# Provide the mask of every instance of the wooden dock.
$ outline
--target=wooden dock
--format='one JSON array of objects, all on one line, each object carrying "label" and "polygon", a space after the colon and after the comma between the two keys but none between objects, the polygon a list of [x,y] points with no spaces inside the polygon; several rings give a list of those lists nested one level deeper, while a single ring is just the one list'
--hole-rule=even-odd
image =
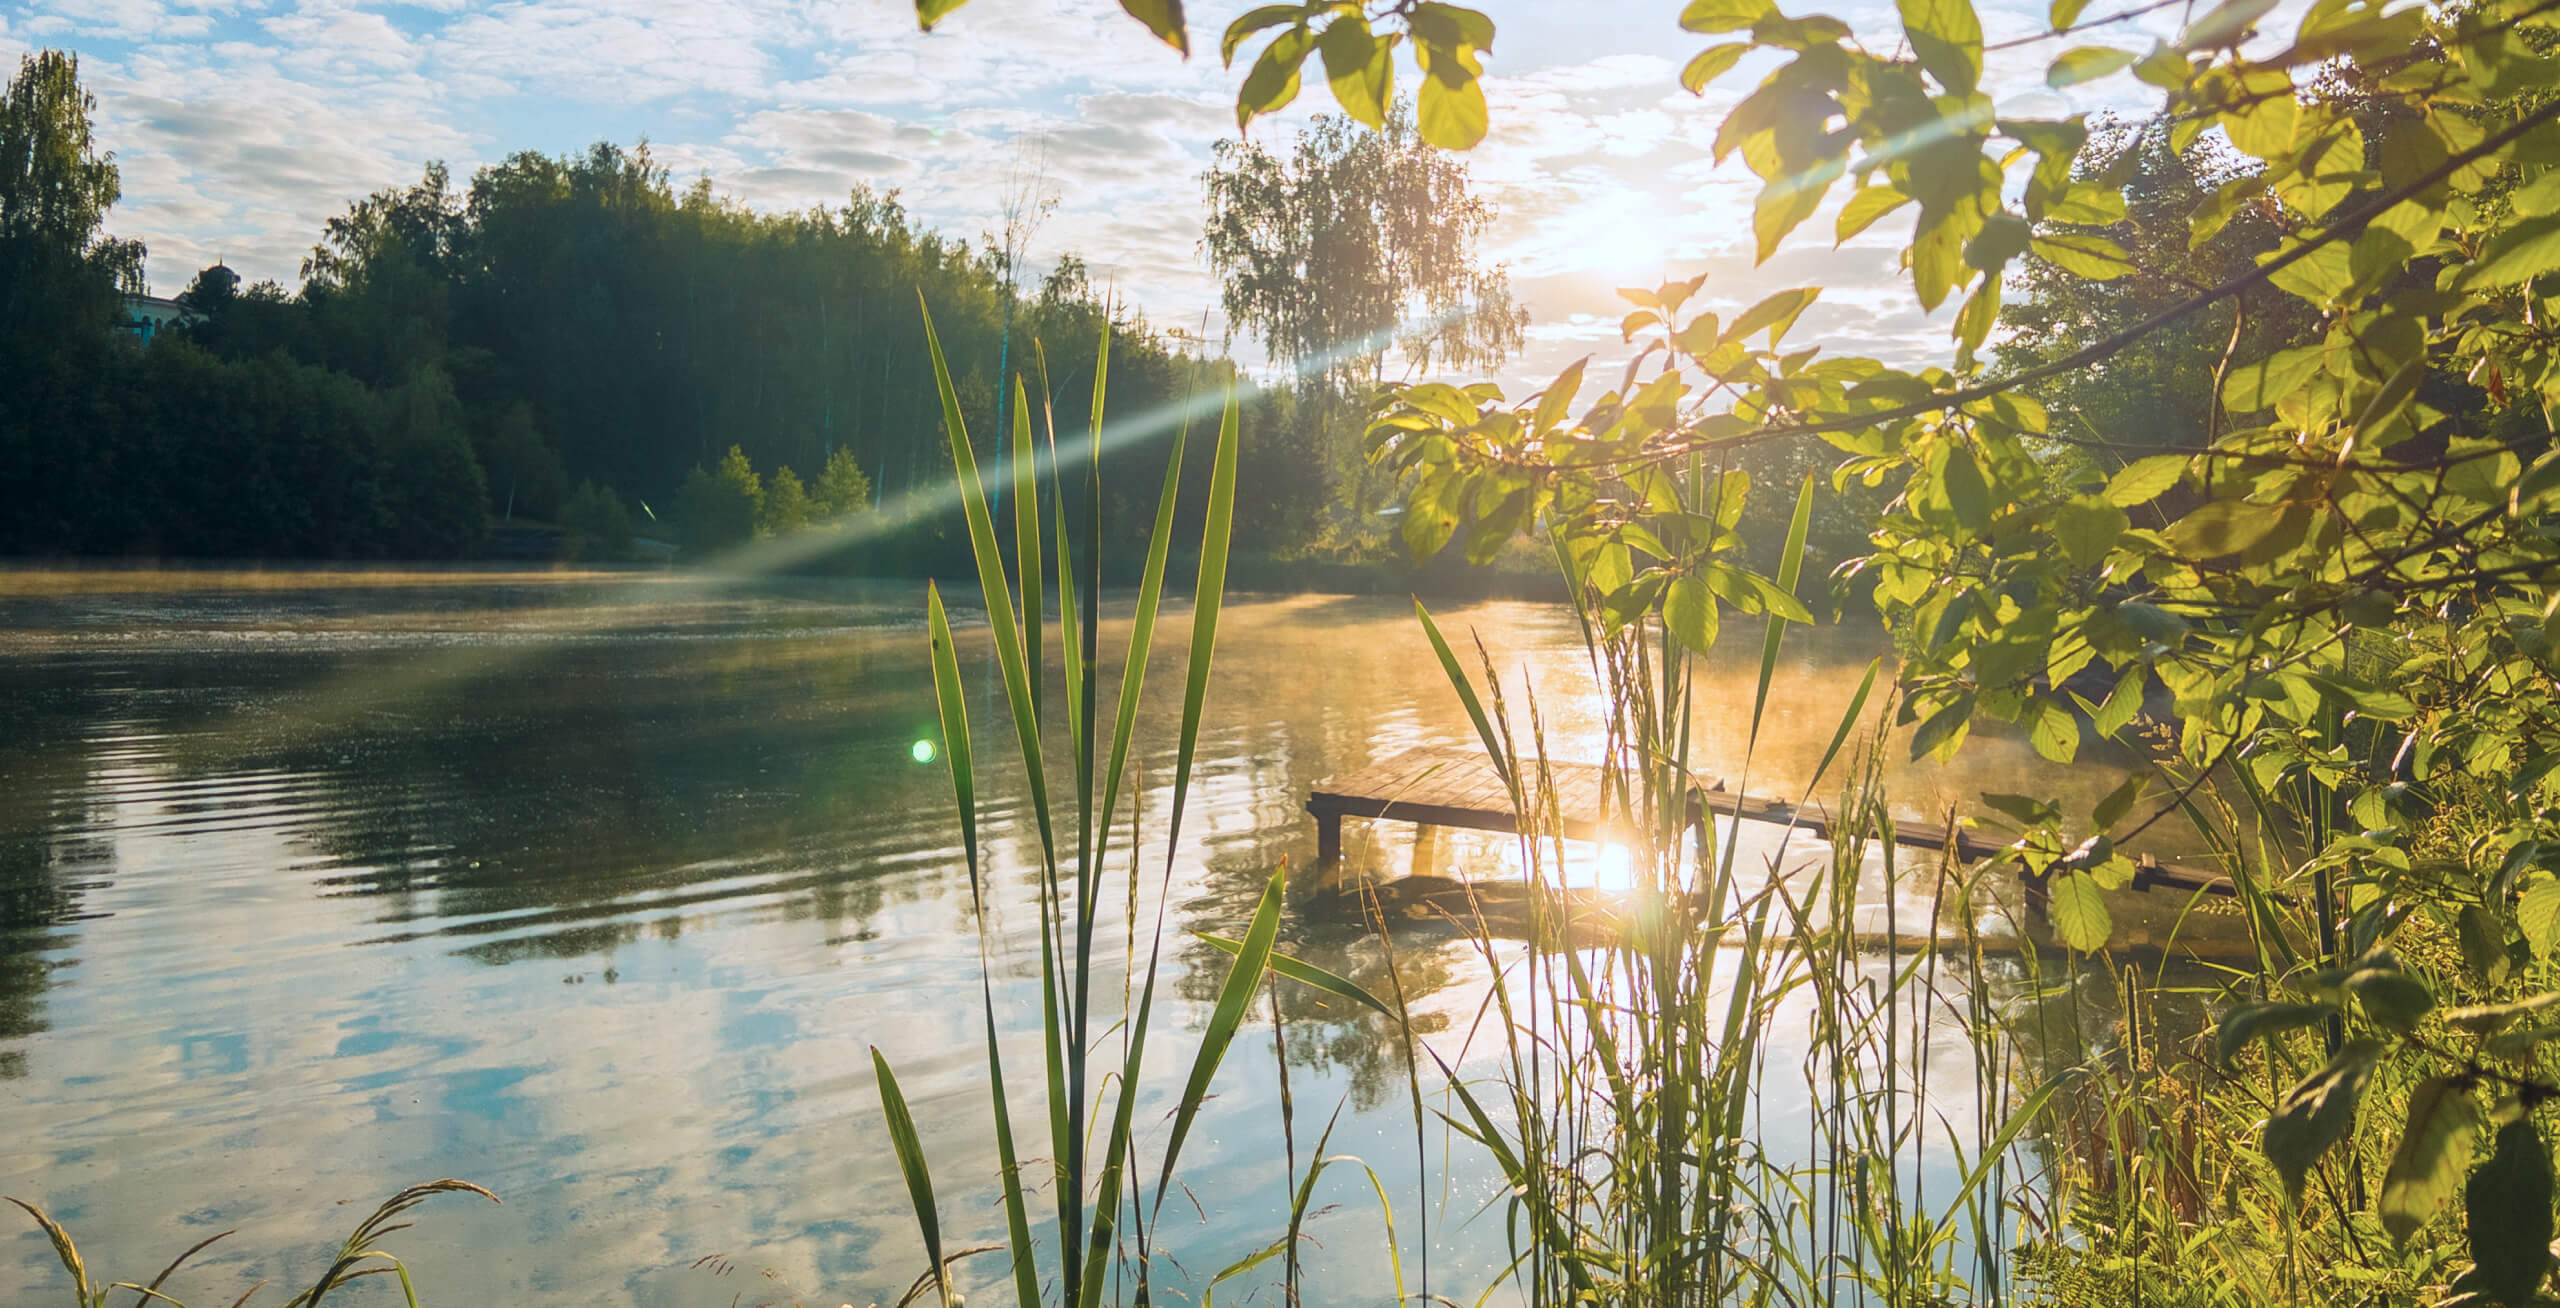
[{"label": "wooden dock", "polygon": [[[1304,808],[1318,821],[1320,860],[1340,858],[1342,818],[1357,817],[1511,833],[1519,830],[1508,787],[1479,748],[1424,746],[1405,751],[1361,771],[1325,783],[1312,790]],[[1604,802],[1604,769],[1588,763],[1548,763],[1564,837],[1580,840],[1610,839],[1626,829],[1621,806]],[[1702,822],[1711,794],[1720,790],[1721,781],[1693,778],[1685,827]],[[1603,813],[1620,813],[1618,818],[1604,822]]]},{"label": "wooden dock", "polygon": [[[1318,821],[1319,861],[1340,859],[1342,818],[1357,817],[1511,833],[1520,829],[1507,786],[1479,748],[1423,745],[1311,789],[1304,808]],[[1607,776],[1599,765],[1553,762],[1546,764],[1555,789],[1562,836],[1579,840],[1615,839],[1626,827],[1621,804],[1606,801]],[[1686,827],[1702,825],[1707,812],[1794,827],[1818,839],[1831,840],[1837,823],[1827,810],[1727,792],[1721,780],[1692,777]],[[2000,854],[2006,843],[1940,824],[1896,821],[1893,832],[1899,846],[1948,849],[1967,862]],[[2226,877],[2202,870],[2163,864],[2146,856],[2138,860],[2131,890],[2163,889],[2230,896],[2236,892]],[[2042,877],[2028,876],[2030,898],[2040,898]]]}]

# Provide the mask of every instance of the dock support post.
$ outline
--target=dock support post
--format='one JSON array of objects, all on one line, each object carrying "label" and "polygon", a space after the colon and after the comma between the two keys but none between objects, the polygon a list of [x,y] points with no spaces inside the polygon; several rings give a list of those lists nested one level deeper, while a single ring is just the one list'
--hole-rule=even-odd
[{"label": "dock support post", "polygon": [[1342,816],[1338,811],[1327,810],[1315,812],[1318,828],[1318,847],[1317,858],[1319,863],[1329,864],[1339,862],[1342,851]]}]

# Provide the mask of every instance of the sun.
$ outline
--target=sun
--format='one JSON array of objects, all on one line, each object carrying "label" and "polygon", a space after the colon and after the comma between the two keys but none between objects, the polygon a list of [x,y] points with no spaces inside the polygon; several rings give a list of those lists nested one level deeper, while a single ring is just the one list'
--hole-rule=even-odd
[{"label": "sun", "polygon": [[1650,289],[1674,276],[1689,274],[1679,254],[1685,243],[1670,220],[1672,216],[1643,203],[1614,204],[1603,201],[1587,206],[1587,237],[1580,244],[1588,271],[1614,288],[1624,286]]}]

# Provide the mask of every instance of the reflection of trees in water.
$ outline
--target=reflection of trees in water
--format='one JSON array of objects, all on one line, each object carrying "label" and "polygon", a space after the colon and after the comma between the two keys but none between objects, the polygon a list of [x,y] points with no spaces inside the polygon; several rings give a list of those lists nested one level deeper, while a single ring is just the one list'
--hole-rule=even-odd
[{"label": "reflection of trees in water", "polygon": [[[52,748],[41,726],[23,721],[10,723],[25,752],[0,787],[0,1042],[15,1041],[47,1030],[43,995],[52,983],[52,974],[73,961],[56,955],[71,942],[66,926],[85,917],[83,903],[92,870],[111,870],[112,846],[91,833],[97,825],[88,796],[88,756],[84,751]],[[26,1076],[25,1050],[0,1048],[0,1080]]]},{"label": "reflection of trees in water", "polygon": [[323,878],[324,894],[386,899],[384,920],[460,937],[506,931],[510,938],[464,951],[491,962],[605,952],[642,934],[627,915],[648,913],[652,931],[680,931],[696,908],[747,894],[777,898],[787,920],[866,921],[883,907],[873,859],[922,825],[906,815],[934,813],[950,804],[942,773],[913,765],[906,753],[915,714],[905,676],[876,676],[862,641],[642,642],[571,646],[537,664],[471,684],[360,737],[361,757],[342,762],[347,740],[283,746],[283,764],[323,770],[343,796],[311,838],[347,871]]}]

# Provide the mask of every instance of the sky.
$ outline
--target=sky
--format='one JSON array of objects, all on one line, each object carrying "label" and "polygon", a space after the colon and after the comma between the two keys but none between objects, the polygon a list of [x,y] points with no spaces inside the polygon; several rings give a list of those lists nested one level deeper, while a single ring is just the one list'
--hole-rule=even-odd
[{"label": "sky", "polygon": [[[249,277],[298,285],[297,268],[328,218],[368,191],[415,180],[429,161],[443,160],[457,178],[520,149],[566,154],[599,140],[646,142],[682,185],[707,174],[716,190],[763,211],[840,202],[855,184],[893,191],[923,220],[963,237],[999,228],[1007,177],[1036,173],[1057,203],[1029,252],[1034,267],[1072,250],[1156,324],[1225,334],[1215,282],[1200,253],[1201,177],[1216,142],[1238,136],[1232,105],[1244,69],[1219,66],[1215,37],[1240,6],[1193,4],[1191,60],[1156,42],[1110,0],[975,0],[926,34],[901,0],[13,0],[0,7],[0,58],[47,46],[76,52],[98,103],[96,134],[122,168],[123,196],[109,229],[148,242],[151,290],[171,295],[217,258]],[[1532,318],[1526,352],[1500,372],[1516,398],[1578,356],[1623,357],[1614,287],[1710,272],[1701,307],[1726,311],[1792,285],[1828,288],[1791,340],[1907,364],[1945,357],[1949,306],[1925,319],[1895,265],[1908,222],[1890,219],[1841,250],[1828,245],[1829,208],[1767,265],[1752,267],[1749,204],[1759,184],[1736,159],[1716,166],[1708,149],[1717,122],[1768,65],[1748,61],[1699,98],[1677,85],[1680,63],[1713,40],[1677,28],[1678,0],[1479,3],[1498,25],[1485,73],[1493,130],[1466,160],[1498,216],[1481,252],[1506,266]],[[1985,84],[2004,115],[2046,116],[2140,105],[2129,79],[2053,92],[2042,76],[2058,45],[2048,42],[1993,56]],[[1977,0],[1990,42],[2042,29],[2043,0]],[[1253,125],[1254,139],[1279,150],[1331,97],[1313,77],[1297,106]],[[1900,28],[1889,3],[1828,4],[1873,48],[1892,48]],[[2139,50],[2178,25],[2174,9],[2088,37]]]}]

